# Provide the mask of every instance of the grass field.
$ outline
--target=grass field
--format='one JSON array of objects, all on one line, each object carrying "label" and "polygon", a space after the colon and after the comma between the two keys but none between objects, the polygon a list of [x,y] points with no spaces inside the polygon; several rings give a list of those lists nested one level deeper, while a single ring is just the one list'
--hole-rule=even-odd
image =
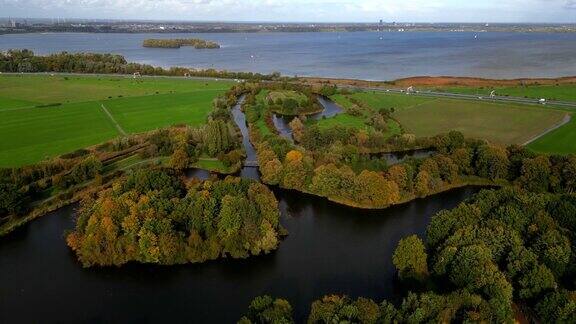
[{"label": "grass field", "polygon": [[324,129],[332,127],[336,125],[360,129],[367,129],[371,126],[366,125],[364,117],[358,116],[353,116],[343,113],[330,118],[322,119],[317,122],[320,129]]},{"label": "grass field", "polygon": [[[122,77],[69,77],[68,81],[61,77],[35,76],[4,76],[0,77],[0,158],[0,167],[16,166],[38,162],[40,160],[99,143],[121,135],[115,123],[128,133],[136,133],[180,123],[198,125],[204,122],[212,107],[211,102],[217,95],[226,91],[232,83],[221,81],[204,81],[160,78],[156,79],[133,79]],[[44,107],[33,107],[59,102],[63,105]],[[110,113],[111,119],[103,109],[103,104]],[[42,80],[55,88],[43,85]]]},{"label": "grass field", "polygon": [[[395,109],[393,116],[401,123],[407,133],[412,133],[418,136],[431,136],[453,130],[460,131],[469,137],[484,139],[503,144],[523,144],[538,135],[544,132],[562,121],[566,112],[535,106],[516,105],[438,98],[429,98],[397,94],[366,92],[353,94],[350,96],[376,109]],[[340,103],[344,101],[336,96],[335,100]]]},{"label": "grass field", "polygon": [[229,173],[231,170],[231,168],[226,167],[221,161],[212,159],[199,159],[197,162],[192,165],[195,168],[212,171],[214,172]]},{"label": "grass field", "polygon": [[[72,76],[20,75],[0,75],[0,109],[9,106],[13,107],[32,106],[37,104],[64,103],[111,99],[119,97],[138,96],[179,92],[189,92],[199,90],[227,89],[231,82],[225,81],[204,81],[164,78],[141,78],[135,79],[131,77],[121,76],[116,77],[110,76]],[[11,105],[10,100],[16,101]],[[22,103],[15,105],[18,101]]]},{"label": "grass field", "polygon": [[468,137],[483,139],[502,144],[523,144],[538,135],[562,121],[566,112],[529,107],[454,100],[438,99],[409,108],[399,109],[394,114],[395,118],[404,126],[406,132],[421,136],[430,136],[454,130],[460,131]]},{"label": "grass field", "polygon": [[306,101],[307,97],[303,94],[295,91],[287,90],[283,90],[281,91],[273,91],[269,92],[266,99],[271,99],[275,102],[279,99],[281,100],[292,99],[296,100],[298,103],[302,103]]},{"label": "grass field", "polygon": [[[522,144],[551,128],[563,119],[568,110],[531,106],[481,102],[463,101],[452,99],[437,99],[386,93],[363,92],[350,95],[374,108],[395,108],[396,112],[394,116],[398,119],[408,132],[413,132],[420,136],[432,135],[452,129],[460,130],[469,137],[485,138],[495,142],[506,144],[514,143]],[[570,123],[548,134],[527,146],[537,152],[555,154],[565,154],[576,153],[576,123],[574,117]],[[535,98],[544,97],[553,97],[563,100],[576,100],[576,86],[568,85],[558,86],[536,86],[500,88],[501,94],[507,94],[517,96],[524,96],[526,87],[532,91],[530,95]],[[338,95],[332,98],[343,106],[353,105],[346,97]],[[461,92],[474,93],[475,88],[460,88]]]},{"label": "grass field", "polygon": [[536,152],[542,153],[565,154],[576,153],[576,122],[573,117],[569,123],[560,128],[549,133],[528,145],[528,148]]},{"label": "grass field", "polygon": [[437,90],[455,93],[459,93],[479,95],[488,96],[493,89],[497,95],[502,96],[526,97],[528,98],[539,99],[543,98],[551,100],[570,101],[576,101],[576,84],[564,84],[560,85],[537,85],[508,87],[488,87],[484,88],[464,87],[448,87],[438,88]]}]

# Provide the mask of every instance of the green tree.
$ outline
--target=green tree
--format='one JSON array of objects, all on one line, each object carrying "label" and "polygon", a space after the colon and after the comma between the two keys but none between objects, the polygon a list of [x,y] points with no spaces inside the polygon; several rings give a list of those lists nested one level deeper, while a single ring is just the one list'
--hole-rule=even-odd
[{"label": "green tree", "polygon": [[519,180],[520,185],[524,188],[531,191],[536,192],[547,192],[549,187],[551,168],[550,162],[547,156],[539,156],[532,159],[525,159],[522,164],[521,173]]},{"label": "green tree", "polygon": [[256,297],[249,306],[247,315],[241,318],[239,323],[268,324],[285,324],[294,323],[292,307],[289,302],[283,299],[274,299],[268,295]]},{"label": "green tree", "polygon": [[427,279],[429,273],[428,271],[427,256],[424,244],[418,236],[413,235],[405,238],[401,239],[393,255],[393,263],[398,271],[400,278],[405,279],[414,279],[420,281]]}]

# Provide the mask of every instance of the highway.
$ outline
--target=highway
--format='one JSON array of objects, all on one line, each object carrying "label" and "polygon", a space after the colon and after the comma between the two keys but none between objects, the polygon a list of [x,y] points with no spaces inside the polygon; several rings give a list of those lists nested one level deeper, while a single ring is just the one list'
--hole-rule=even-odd
[{"label": "highway", "polygon": [[[504,96],[495,96],[491,97],[488,93],[486,96],[441,92],[428,90],[423,91],[421,90],[416,90],[409,93],[409,95],[421,96],[425,97],[444,98],[458,99],[479,101],[496,102],[501,102],[525,104],[534,105],[545,106],[547,105],[556,107],[576,109],[576,102],[556,101],[547,101],[543,103],[538,99]],[[344,88],[352,90],[371,91],[391,93],[400,93],[407,94],[407,90],[400,89],[386,88],[358,87],[350,86],[339,86],[340,88]]]}]

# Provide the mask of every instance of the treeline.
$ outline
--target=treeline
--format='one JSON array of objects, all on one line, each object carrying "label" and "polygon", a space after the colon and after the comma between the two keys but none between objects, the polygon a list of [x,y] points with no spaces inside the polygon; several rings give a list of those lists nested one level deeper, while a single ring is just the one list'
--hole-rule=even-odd
[{"label": "treeline", "polygon": [[121,55],[110,54],[76,53],[61,52],[61,53],[44,56],[35,55],[32,51],[26,49],[20,50],[13,49],[6,52],[0,52],[0,72],[8,72],[17,73],[24,72],[28,73],[39,72],[81,73],[94,74],[129,74],[140,73],[141,75],[160,76],[187,76],[234,79],[251,80],[279,80],[283,79],[278,72],[266,75],[248,72],[240,72],[220,71],[212,69],[201,70],[179,67],[173,67],[166,69],[145,64],[134,63],[130,63]]},{"label": "treeline", "polygon": [[202,39],[194,38],[190,38],[188,39],[147,39],[143,41],[143,47],[162,48],[179,48],[183,46],[191,46],[197,49],[216,49],[221,48],[219,44],[215,42]]},{"label": "treeline", "polygon": [[[570,194],[530,193],[513,187],[500,190],[483,191],[472,200],[461,204],[455,209],[436,214],[428,227],[425,242],[414,235],[401,239],[392,259],[404,287],[417,292],[410,292],[398,302],[383,301],[379,303],[367,298],[352,299],[345,296],[328,295],[312,303],[307,323],[385,323],[513,323],[521,316],[534,323],[573,323],[576,318],[576,195]],[[294,323],[291,306],[287,301],[264,296],[254,299],[240,323]]]},{"label": "treeline", "polygon": [[570,193],[576,189],[576,156],[552,156],[538,155],[516,145],[506,148],[476,140],[466,140],[461,133],[453,132],[448,134],[428,139],[437,153],[430,158],[409,160],[392,166],[386,166],[385,161],[369,163],[375,170],[354,171],[350,165],[358,153],[354,148],[341,145],[336,145],[325,151],[310,151],[294,148],[285,154],[286,144],[262,141],[256,145],[263,182],[270,184],[323,196],[335,201],[358,207],[382,208],[418,197],[424,197],[457,186],[469,184],[513,184],[534,192]]},{"label": "treeline", "polygon": [[100,193],[97,198],[83,200],[76,223],[76,229],[67,236],[67,243],[73,249],[84,266],[119,266],[129,262],[153,263],[169,265],[212,260],[223,257],[242,258],[272,251],[278,247],[280,231],[278,202],[271,191],[265,186],[254,181],[230,177],[223,180],[212,180],[187,184],[169,170],[139,170],[116,182],[111,188]]}]

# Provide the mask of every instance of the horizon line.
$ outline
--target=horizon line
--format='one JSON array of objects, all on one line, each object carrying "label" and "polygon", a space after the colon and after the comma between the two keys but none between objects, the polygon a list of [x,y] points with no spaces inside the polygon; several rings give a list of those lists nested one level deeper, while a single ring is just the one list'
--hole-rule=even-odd
[{"label": "horizon line", "polygon": [[[241,23],[248,24],[379,24],[379,19],[372,21],[300,21],[296,20],[292,21],[262,20],[197,20],[175,19],[151,18],[94,18],[62,17],[21,17],[3,16],[0,20],[25,20],[29,19],[40,20],[52,20],[61,19],[75,21],[89,20],[96,21],[125,22],[145,22],[168,23],[212,23],[235,24]],[[576,22],[522,22],[518,21],[512,22],[478,21],[474,22],[450,21],[389,21],[383,20],[383,24],[390,24],[394,23],[399,24],[459,24],[482,25],[488,24],[493,25],[511,25],[515,24],[528,25],[576,25]]]}]

